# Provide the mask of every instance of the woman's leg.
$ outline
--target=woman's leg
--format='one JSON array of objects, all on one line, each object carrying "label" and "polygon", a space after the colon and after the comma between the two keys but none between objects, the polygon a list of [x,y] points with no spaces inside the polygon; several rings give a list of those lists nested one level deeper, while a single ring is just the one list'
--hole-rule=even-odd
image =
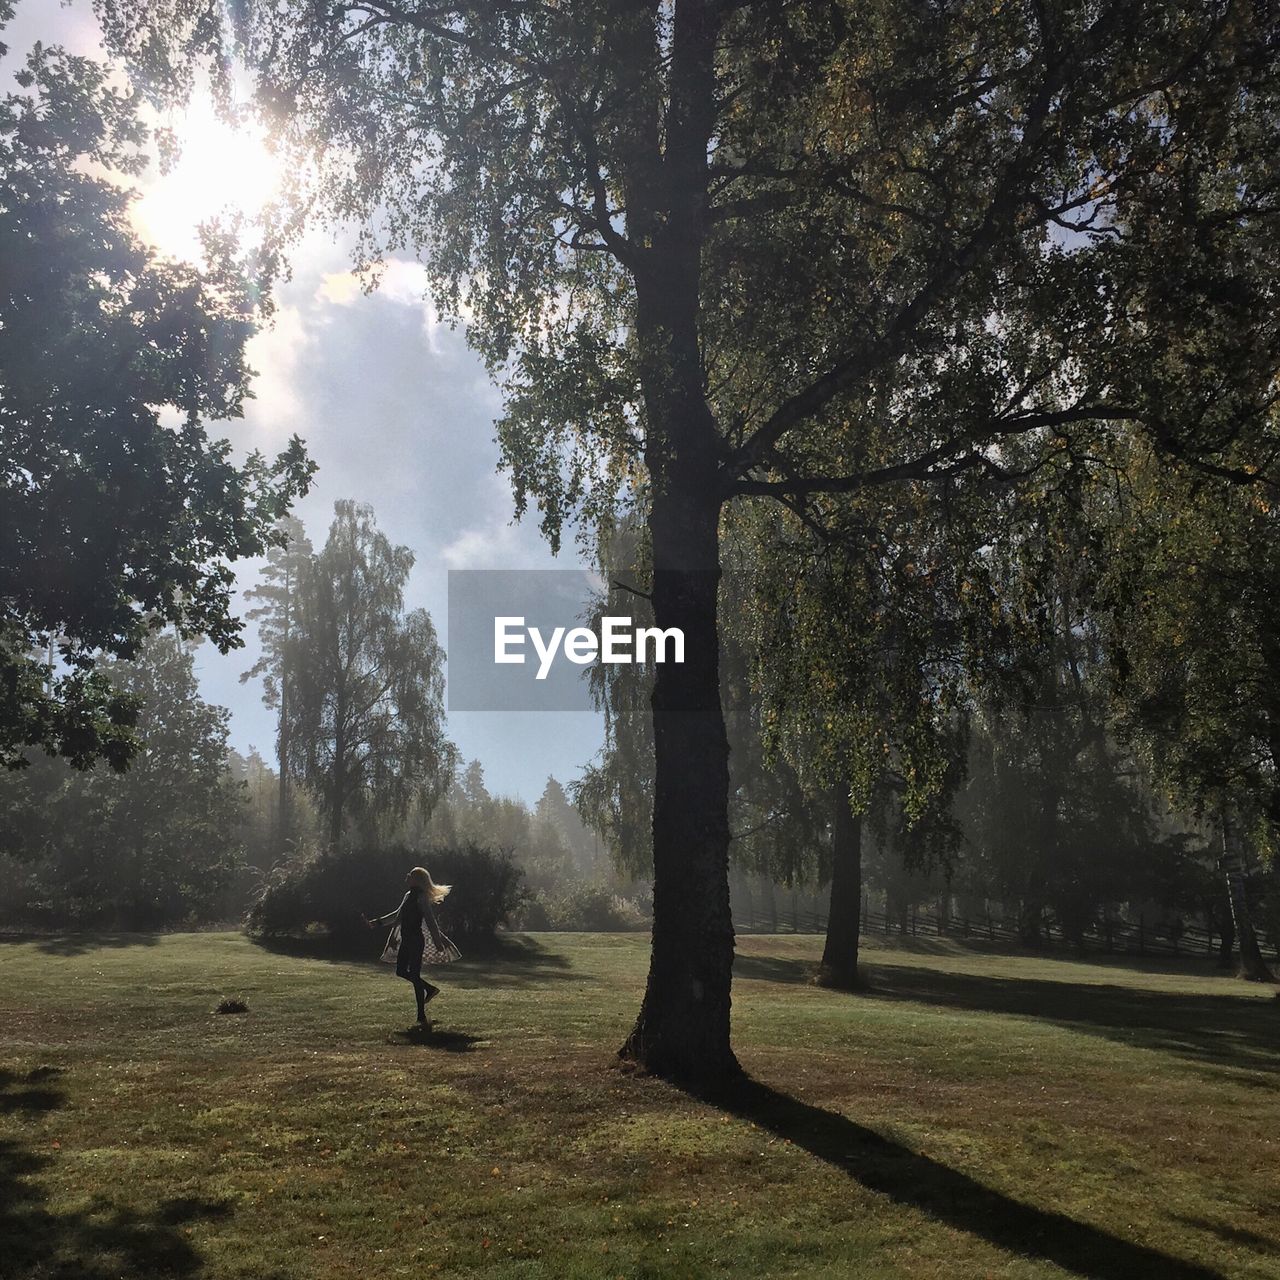
[{"label": "woman's leg", "polygon": [[408,981],[413,985],[417,1007],[418,1022],[425,1022],[425,1007],[428,986],[421,978],[422,949],[407,950],[403,945],[397,959],[397,975]]}]

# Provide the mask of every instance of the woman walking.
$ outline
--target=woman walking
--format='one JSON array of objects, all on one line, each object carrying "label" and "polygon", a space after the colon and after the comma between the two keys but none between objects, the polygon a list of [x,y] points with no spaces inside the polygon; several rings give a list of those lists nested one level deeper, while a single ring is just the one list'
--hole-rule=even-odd
[{"label": "woman walking", "polygon": [[434,909],[450,892],[452,886],[435,884],[424,867],[414,867],[406,876],[406,892],[397,909],[382,916],[364,919],[369,928],[381,927],[394,919],[397,923],[383,953],[383,960],[395,962],[397,975],[413,984],[417,1005],[417,1019],[420,1024],[427,1024],[425,1007],[441,990],[421,977],[422,963],[447,963],[460,957],[459,951],[439,928]]}]

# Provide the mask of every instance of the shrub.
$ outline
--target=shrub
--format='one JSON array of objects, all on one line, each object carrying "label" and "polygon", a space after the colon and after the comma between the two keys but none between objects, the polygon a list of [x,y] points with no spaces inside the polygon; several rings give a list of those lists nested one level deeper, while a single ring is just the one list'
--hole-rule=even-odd
[{"label": "shrub", "polygon": [[482,940],[491,937],[520,906],[525,896],[520,884],[522,874],[508,851],[468,844],[460,847],[434,847],[422,851],[400,846],[371,849],[346,849],[306,854],[275,868],[247,917],[246,928],[252,935],[264,937],[294,937],[321,932],[337,943],[368,942],[361,914],[382,915],[393,909],[402,897],[405,872],[415,865],[426,866],[437,883],[454,885],[452,893],[436,911],[442,929],[457,940]]},{"label": "shrub", "polygon": [[522,931],[549,931],[553,929],[551,908],[548,902],[547,894],[543,891],[531,895],[522,907],[513,923],[513,927]]},{"label": "shrub", "polygon": [[648,924],[647,917],[638,905],[603,886],[580,884],[559,895],[539,893],[526,903],[517,918],[518,928],[533,931],[547,930],[556,931],[613,932],[642,929]]}]

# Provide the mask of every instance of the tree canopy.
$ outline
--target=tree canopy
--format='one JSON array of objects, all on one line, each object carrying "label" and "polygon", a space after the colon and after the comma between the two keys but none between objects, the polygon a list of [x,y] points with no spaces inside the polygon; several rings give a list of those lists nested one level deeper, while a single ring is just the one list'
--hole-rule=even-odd
[{"label": "tree canopy", "polygon": [[138,102],[103,65],[39,46],[15,74],[18,88],[0,99],[0,601],[0,764],[22,765],[24,747],[42,748],[84,766],[100,755],[121,767],[138,747],[131,729],[137,705],[93,670],[100,654],[129,658],[149,631],[166,623],[208,637],[223,651],[238,644],[239,622],[231,615],[232,561],[262,553],[274,522],[307,486],[311,468],[296,437],[274,462],[254,453],[238,464],[227,441],[210,440],[202,420],[238,417],[251,379],[243,348],[255,325],[256,300],[226,241],[209,243],[211,264],[205,271],[156,257],[129,223],[130,180],[145,167],[147,135],[138,117]]}]

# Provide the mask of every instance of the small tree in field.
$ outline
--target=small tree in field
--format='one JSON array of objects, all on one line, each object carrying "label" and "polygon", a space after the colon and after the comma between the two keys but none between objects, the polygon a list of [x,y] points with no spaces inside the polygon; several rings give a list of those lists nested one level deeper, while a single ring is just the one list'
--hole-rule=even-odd
[{"label": "small tree in field", "polygon": [[291,678],[287,733],[290,767],[312,790],[327,825],[330,846],[338,846],[352,820],[371,832],[384,823],[402,820],[415,798],[429,811],[452,777],[456,752],[443,731],[444,656],[429,615],[421,609],[403,613],[403,589],[414,559],[407,547],[394,546],[376,527],[371,508],[340,500],[325,546],[306,568],[299,584],[294,624],[283,653]]},{"label": "small tree in field", "polygon": [[277,853],[285,849],[293,829],[290,808],[290,734],[292,723],[290,701],[291,671],[289,663],[302,582],[312,561],[312,547],[300,520],[287,516],[276,528],[281,541],[269,548],[260,583],[245,593],[247,598],[256,602],[246,615],[250,621],[257,621],[262,654],[252,668],[241,676],[242,683],[259,676],[264,680],[263,702],[278,713],[277,751],[278,793],[274,840]]}]

